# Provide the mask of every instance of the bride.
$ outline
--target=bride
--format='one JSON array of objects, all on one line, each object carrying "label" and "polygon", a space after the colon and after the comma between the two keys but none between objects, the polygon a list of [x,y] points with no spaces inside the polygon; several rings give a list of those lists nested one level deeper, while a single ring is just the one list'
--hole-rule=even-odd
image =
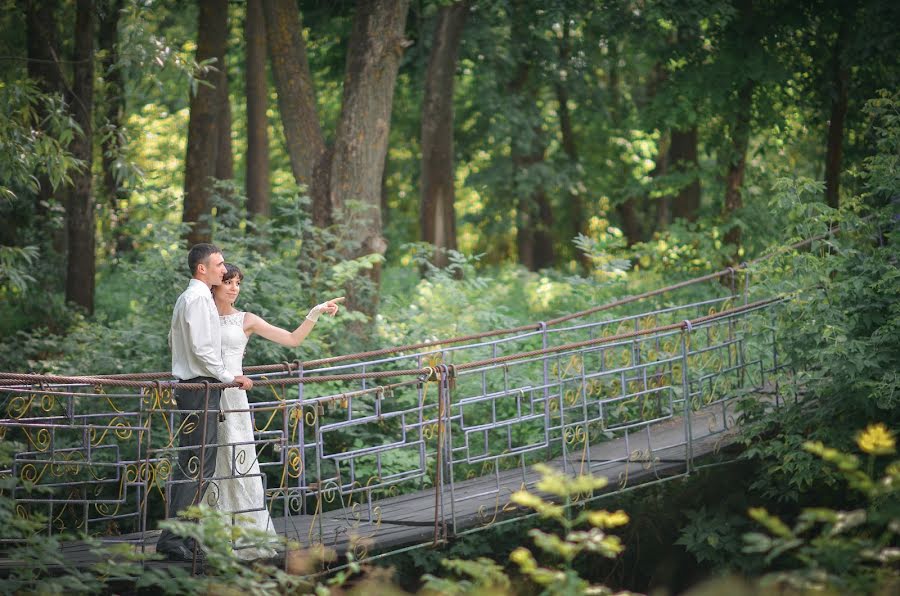
[{"label": "bride", "polygon": [[[216,509],[232,514],[232,524],[254,529],[276,536],[270,515],[266,506],[263,483],[255,448],[252,416],[245,391],[238,388],[228,388],[223,391],[220,405],[225,420],[219,422],[217,458],[214,485],[216,489],[208,491],[207,502]],[[239,294],[243,273],[234,265],[226,264],[226,271],[221,284],[211,288],[220,319],[223,362],[229,372],[238,375],[242,374],[242,363],[245,347],[251,335],[255,333],[266,339],[285,346],[296,347],[308,336],[321,313],[336,316],[342,297],[315,306],[307,315],[303,323],[292,332],[273,326],[255,314],[236,310],[234,304]],[[243,561],[276,556],[271,548],[242,545],[240,540],[235,546],[235,555]]]}]

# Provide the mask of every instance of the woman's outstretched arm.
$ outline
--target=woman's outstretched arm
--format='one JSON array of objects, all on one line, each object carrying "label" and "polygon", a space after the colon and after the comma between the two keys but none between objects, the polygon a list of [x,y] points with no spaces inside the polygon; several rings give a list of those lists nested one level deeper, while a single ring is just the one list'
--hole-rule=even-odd
[{"label": "woman's outstretched arm", "polygon": [[244,321],[244,331],[249,335],[255,333],[266,339],[288,347],[297,347],[304,341],[315,325],[320,314],[325,313],[335,317],[339,309],[339,303],[345,299],[340,297],[318,305],[312,309],[301,324],[293,332],[270,324],[261,317],[252,313],[246,313]]}]

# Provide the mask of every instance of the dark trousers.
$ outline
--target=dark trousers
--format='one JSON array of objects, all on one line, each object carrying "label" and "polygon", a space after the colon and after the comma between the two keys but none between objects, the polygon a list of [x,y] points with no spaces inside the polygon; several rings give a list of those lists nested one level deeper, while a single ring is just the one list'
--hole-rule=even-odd
[{"label": "dark trousers", "polygon": [[[212,389],[207,393],[206,389],[194,390],[175,389],[175,398],[178,409],[183,411],[181,417],[178,458],[177,465],[173,466],[170,502],[168,504],[167,517],[172,518],[190,506],[198,504],[215,472],[217,451],[218,419],[220,408],[221,389]],[[157,551],[164,551],[179,543],[193,549],[193,540],[179,537],[164,529],[157,543]],[[182,381],[184,383],[218,383],[218,379],[206,377],[198,377]]]}]

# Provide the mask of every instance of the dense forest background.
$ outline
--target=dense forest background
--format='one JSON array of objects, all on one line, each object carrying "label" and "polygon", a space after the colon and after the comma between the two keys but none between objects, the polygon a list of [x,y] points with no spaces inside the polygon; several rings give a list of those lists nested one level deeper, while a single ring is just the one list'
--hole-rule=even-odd
[{"label": "dense forest background", "polygon": [[[855,432],[880,421],[896,429],[900,324],[895,228],[900,166],[900,3],[883,0],[552,0],[389,0],[356,2],[313,0],[3,0],[0,7],[0,370],[92,374],[168,369],[166,336],[172,304],[188,278],[185,251],[195,241],[214,241],[247,275],[240,306],[288,328],[325,297],[348,295],[348,312],[322,325],[297,351],[254,342],[244,361],[251,364],[325,356],[534,322],[743,262],[772,248],[831,229],[857,230],[794,262],[795,271],[771,282],[781,292],[816,286],[819,298],[798,299],[787,312],[792,358],[808,372],[798,409],[772,421],[762,413],[748,428],[747,451],[726,497],[689,502],[662,493],[634,507],[653,512],[652,499],[684,501],[678,517],[645,530],[660,542],[666,565],[690,565],[692,579],[734,570],[751,578],[783,569],[828,567],[826,584],[839,592],[896,586],[898,560],[838,559],[861,544],[820,544],[788,563],[743,552],[741,537],[753,524],[746,507],[757,504],[792,517],[813,503],[844,510],[884,504],[883,495],[846,496],[839,471],[802,446],[807,439],[856,450]],[[602,578],[623,588],[650,589],[650,574],[613,567]],[[877,514],[883,548],[897,548],[896,505]],[[427,558],[408,563],[417,578]],[[866,472],[896,474],[887,463]],[[653,568],[647,559],[632,569]]]}]

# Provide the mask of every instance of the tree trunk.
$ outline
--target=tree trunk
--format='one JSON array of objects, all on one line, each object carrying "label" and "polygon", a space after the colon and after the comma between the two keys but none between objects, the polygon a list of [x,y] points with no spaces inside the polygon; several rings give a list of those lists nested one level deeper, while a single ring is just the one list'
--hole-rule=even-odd
[{"label": "tree trunk", "polygon": [[101,62],[105,93],[104,97],[106,122],[109,131],[103,136],[101,146],[102,152],[103,186],[104,195],[110,203],[111,213],[117,214],[116,202],[119,197],[120,190],[117,178],[115,165],[116,157],[121,153],[120,130],[124,113],[124,89],[121,70],[117,68],[118,54],[118,22],[125,0],[105,0],[99,22],[98,40],[99,50],[104,54]]},{"label": "tree trunk", "polygon": [[82,133],[75,136],[70,145],[73,156],[83,161],[85,167],[72,173],[67,205],[68,250],[66,284],[66,300],[75,303],[92,315],[94,307],[95,255],[95,225],[94,202],[91,190],[93,153],[92,132],[94,69],[94,0],[77,0],[74,40],[74,73],[70,104],[74,119],[81,128]]},{"label": "tree trunk", "polygon": [[[409,0],[366,1],[358,4],[349,41],[341,111],[332,148],[325,145],[316,114],[313,88],[296,6],[292,0],[272,0],[263,2],[268,50],[276,82],[279,106],[295,179],[302,184],[308,183],[313,202],[312,223],[320,228],[335,222],[340,223],[335,243],[344,258],[352,259],[369,254],[384,255],[387,245],[382,235],[381,192],[394,90],[401,55],[407,44],[403,37]],[[353,284],[347,289],[348,307],[371,314],[377,310],[381,268],[375,267],[369,274],[371,282],[368,293],[358,288],[367,284]]]},{"label": "tree trunk", "polygon": [[538,255],[537,251],[547,251],[547,235],[538,229],[542,211],[549,211],[545,191],[540,183],[522,188],[517,181],[522,173],[545,160],[545,143],[541,126],[541,115],[536,105],[537,93],[531,81],[533,58],[530,54],[527,23],[529,18],[525,13],[524,2],[519,1],[511,3],[510,12],[512,27],[512,38],[523,53],[518,58],[513,75],[506,85],[506,91],[511,100],[512,106],[532,125],[521,127],[511,140],[511,155],[513,178],[510,185],[516,198],[516,243],[519,263],[534,272],[540,264],[555,259],[550,242],[550,255]]},{"label": "tree trunk", "polygon": [[[625,120],[627,115],[623,99],[623,95],[620,89],[619,56],[623,53],[619,42],[610,44],[608,63],[608,80],[610,99],[610,109],[614,128],[621,130],[626,125]],[[622,230],[628,246],[641,241],[641,230],[638,212],[638,201],[640,197],[628,196],[616,205],[616,211],[620,217]],[[631,175],[624,163],[620,164],[621,171],[620,175],[624,183]]]},{"label": "tree trunk", "polygon": [[534,209],[532,202],[531,197],[520,195],[517,203],[516,214],[516,225],[517,229],[516,238],[516,243],[518,255],[518,262],[529,270],[532,271],[536,270],[535,257]]},{"label": "tree trunk", "polygon": [[835,209],[839,208],[840,202],[839,192],[842,161],[844,127],[848,106],[848,95],[850,72],[842,56],[844,49],[847,32],[846,18],[842,20],[833,50],[833,75],[831,95],[831,112],[829,122],[827,145],[825,177],[825,189],[826,201],[829,206]]},{"label": "tree trunk", "polygon": [[447,250],[457,250],[456,236],[453,143],[453,95],[457,54],[469,8],[467,2],[459,2],[452,5],[441,7],[438,13],[427,71],[421,123],[422,169],[420,216],[421,239],[435,246],[433,262],[436,267],[445,267],[449,264]]},{"label": "tree trunk", "polygon": [[[199,83],[190,101],[190,111],[185,168],[183,221],[190,225],[187,237],[188,245],[210,241],[210,231],[208,223],[200,220],[210,214],[210,179],[215,176],[219,141],[218,130],[220,89]],[[197,62],[224,56],[227,34],[227,0],[206,0],[199,3],[198,38],[196,57]],[[213,84],[220,83],[223,65],[221,59],[214,65],[217,70],[208,70],[200,79]]]},{"label": "tree trunk", "polygon": [[[408,9],[408,0],[386,0],[379,2],[361,2],[357,6],[348,48],[341,114],[337,125],[331,165],[329,202],[334,220],[342,222],[342,251],[347,258],[354,258],[375,253],[383,256],[388,246],[383,236],[380,203],[380,187],[387,149],[393,97],[400,59],[407,43],[403,36]],[[351,294],[348,299],[352,306],[370,314],[376,313],[380,278],[380,267],[376,266],[370,274],[376,290],[369,296]]]},{"label": "tree trunk", "polygon": [[232,147],[232,115],[230,103],[230,95],[224,44],[221,59],[217,61],[217,68],[221,68],[221,72],[217,86],[218,94],[218,108],[217,131],[218,136],[215,171],[214,177],[219,180],[234,180],[234,157]]},{"label": "tree trunk", "polygon": [[132,239],[122,229],[127,222],[127,212],[120,202],[127,200],[127,194],[124,190],[119,179],[117,163],[124,152],[124,142],[123,123],[125,115],[125,93],[122,72],[118,65],[118,28],[121,12],[124,6],[124,0],[105,0],[99,22],[98,45],[104,57],[101,63],[104,81],[105,130],[101,140],[101,155],[103,178],[103,194],[108,206],[109,220],[108,224],[113,240],[115,255],[132,251],[134,247]]},{"label": "tree trunk", "polygon": [[[671,215],[671,197],[667,195],[659,195],[653,191],[659,178],[664,177],[668,171],[668,151],[671,139],[668,128],[661,131],[654,163],[654,167],[649,176],[653,183],[644,201],[647,212],[645,216],[647,223],[646,229],[642,231],[644,240],[649,240],[658,231],[667,229]],[[637,99],[636,104],[639,112],[645,110],[650,103],[654,100],[668,78],[668,74],[662,62],[658,61],[654,65],[651,72],[647,77],[645,97]],[[650,212],[655,210],[655,214]]]},{"label": "tree trunk", "polygon": [[[654,168],[650,174],[651,178],[656,179],[663,177],[668,173],[669,159],[669,152],[671,141],[671,135],[667,132],[663,132],[660,139]],[[659,232],[667,229],[671,219],[671,197],[668,195],[657,197],[655,229]]]},{"label": "tree trunk", "polygon": [[630,246],[641,241],[641,230],[637,208],[637,201],[634,197],[630,197],[616,207],[622,221],[623,232],[628,246]]},{"label": "tree trunk", "polygon": [[[746,167],[746,157],[751,129],[751,116],[754,85],[753,81],[747,80],[743,84],[738,93],[737,102],[737,112],[731,137],[729,166],[726,176],[726,183],[724,209],[726,222],[735,212],[743,207],[741,191]],[[741,227],[734,225],[726,233],[724,239],[726,243],[733,244],[738,250],[741,243]],[[737,261],[737,254],[733,260]]]},{"label": "tree trunk", "polygon": [[[531,271],[552,265],[556,258],[552,230],[552,209],[542,184],[522,187],[515,181],[519,174],[545,161],[545,142],[539,125],[522,133],[531,137],[524,140],[513,139],[512,159],[514,176],[511,186],[516,197],[516,226],[518,262]],[[535,99],[530,93],[522,97],[528,104],[527,109],[535,108]],[[539,114],[533,113],[533,119],[540,118]]]},{"label": "tree trunk", "polygon": [[[570,163],[572,171],[577,171],[579,160],[575,135],[568,106],[569,96],[568,89],[562,80],[557,80],[555,87],[563,149]],[[582,193],[576,190],[570,190],[568,195],[571,223],[570,233],[574,239],[579,235],[589,235],[588,215]],[[570,58],[570,34],[569,19],[563,19],[563,34],[558,47],[558,52],[560,68],[568,71]],[[593,265],[589,256],[579,250],[578,259],[584,271],[590,271]]]},{"label": "tree trunk", "polygon": [[[563,149],[572,166],[577,166],[579,158],[568,103],[569,96],[568,91],[564,85],[556,83],[556,91],[560,128]],[[586,234],[587,230],[584,201],[578,193],[570,193],[570,201],[573,217],[573,237],[579,234]]]},{"label": "tree trunk", "polygon": [[535,226],[534,239],[534,252],[533,263],[535,270],[545,269],[553,266],[556,259],[553,230],[553,214],[551,205],[546,190],[542,187],[537,190],[535,197],[539,216]]},{"label": "tree trunk", "polygon": [[[299,186],[311,186],[313,173],[325,151],[325,144],[317,114],[313,82],[309,67],[299,12],[295,0],[264,0],[262,4],[265,21],[267,43],[278,96],[278,105],[283,125],[287,148],[294,177]],[[313,194],[313,217],[317,216],[323,208],[327,214],[327,205],[317,205]]]},{"label": "tree trunk", "polygon": [[247,123],[246,188],[248,215],[268,217],[270,213],[269,188],[268,120],[267,115],[266,42],[265,22],[262,7],[263,0],[248,0],[245,27],[246,55],[245,75]]},{"label": "tree trunk", "polygon": [[[27,76],[36,82],[40,90],[47,94],[62,94],[66,87],[60,65],[60,44],[57,19],[59,8],[58,0],[29,0],[25,5],[27,49]],[[41,220],[49,215],[49,202],[54,193],[49,177],[41,174],[38,178],[39,188],[35,200],[36,212]],[[61,230],[53,242],[59,252],[65,252],[65,231]],[[46,115],[40,107],[39,119],[43,121]]]},{"label": "tree trunk", "polygon": [[686,130],[673,130],[671,136],[670,154],[669,162],[672,168],[677,171],[693,171],[692,180],[687,184],[682,186],[672,203],[672,214],[674,218],[682,218],[692,222],[697,219],[699,211],[701,195],[701,190],[699,178],[697,174],[698,165],[698,130],[696,126]]},{"label": "tree trunk", "polygon": [[57,19],[59,11],[59,0],[29,0],[25,3],[27,50],[27,72],[29,77],[37,82],[41,90],[46,93],[61,93],[65,87],[59,61],[60,44]]}]

